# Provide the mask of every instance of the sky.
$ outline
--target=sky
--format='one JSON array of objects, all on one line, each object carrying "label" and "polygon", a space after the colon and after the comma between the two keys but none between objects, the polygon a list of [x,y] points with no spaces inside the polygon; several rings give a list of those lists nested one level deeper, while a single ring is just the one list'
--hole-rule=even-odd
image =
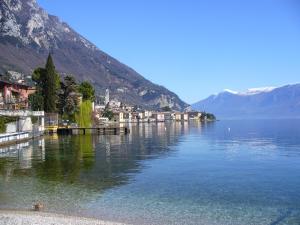
[{"label": "sky", "polygon": [[171,0],[54,0],[38,0],[39,4],[50,13],[57,16],[102,50],[134,69],[146,78],[153,82],[164,86],[177,94],[182,99],[188,103],[193,103],[226,89],[240,91],[255,87],[278,86],[300,82],[300,0]]}]

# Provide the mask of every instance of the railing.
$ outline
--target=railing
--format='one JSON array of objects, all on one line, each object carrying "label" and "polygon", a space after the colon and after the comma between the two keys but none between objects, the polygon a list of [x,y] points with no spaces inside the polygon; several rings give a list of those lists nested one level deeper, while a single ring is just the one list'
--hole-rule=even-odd
[{"label": "railing", "polygon": [[18,116],[22,117],[35,116],[44,116],[44,111],[38,111],[22,110],[1,110],[0,108],[0,115],[5,116]]},{"label": "railing", "polygon": [[2,97],[2,100],[0,97],[0,109],[12,110],[23,109],[29,109],[28,105],[28,101],[24,100],[12,99],[8,101],[4,101]]},{"label": "railing", "polygon": [[0,137],[0,144],[11,142],[27,139],[31,137],[30,132],[17,132],[15,133],[11,133],[1,134]]}]

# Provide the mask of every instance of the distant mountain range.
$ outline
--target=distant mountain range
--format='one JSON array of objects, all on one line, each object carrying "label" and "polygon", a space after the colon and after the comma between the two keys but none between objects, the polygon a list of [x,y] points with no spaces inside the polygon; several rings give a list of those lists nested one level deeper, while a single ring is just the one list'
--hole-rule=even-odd
[{"label": "distant mountain range", "polygon": [[240,92],[232,91],[227,89],[218,94],[213,95],[192,105],[192,109],[201,110],[213,113],[219,118],[293,118],[300,117],[300,84],[294,84],[275,88],[276,87],[255,88],[249,89],[245,92]]},{"label": "distant mountain range", "polygon": [[36,0],[0,0],[0,73],[4,73],[9,70],[30,74],[37,67],[45,65],[46,59],[49,52],[51,52],[57,69],[61,74],[73,74],[79,81],[86,80],[90,81],[95,87],[97,92],[103,94],[106,88],[110,88],[111,96],[123,102],[148,108],[157,108],[168,106],[177,110],[183,110],[188,105],[180,99],[177,95],[163,87],[155,84],[144,78],[135,71],[102,51],[55,16],[50,15],[37,4]]}]

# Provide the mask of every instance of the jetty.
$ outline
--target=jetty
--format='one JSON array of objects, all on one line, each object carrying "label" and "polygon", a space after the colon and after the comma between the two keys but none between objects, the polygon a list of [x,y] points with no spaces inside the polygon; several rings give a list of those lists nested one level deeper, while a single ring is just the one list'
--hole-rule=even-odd
[{"label": "jetty", "polygon": [[130,129],[126,127],[93,127],[89,128],[85,127],[58,127],[57,130],[57,134],[62,135],[85,134],[90,133],[104,135],[113,135],[126,134],[130,133]]}]

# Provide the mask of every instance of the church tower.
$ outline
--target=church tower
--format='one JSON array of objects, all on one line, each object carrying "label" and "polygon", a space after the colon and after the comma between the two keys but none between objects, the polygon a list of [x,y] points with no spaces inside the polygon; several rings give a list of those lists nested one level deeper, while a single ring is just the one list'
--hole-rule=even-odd
[{"label": "church tower", "polygon": [[109,102],[110,101],[109,96],[109,89],[106,89],[105,94],[105,104],[106,106]]}]

